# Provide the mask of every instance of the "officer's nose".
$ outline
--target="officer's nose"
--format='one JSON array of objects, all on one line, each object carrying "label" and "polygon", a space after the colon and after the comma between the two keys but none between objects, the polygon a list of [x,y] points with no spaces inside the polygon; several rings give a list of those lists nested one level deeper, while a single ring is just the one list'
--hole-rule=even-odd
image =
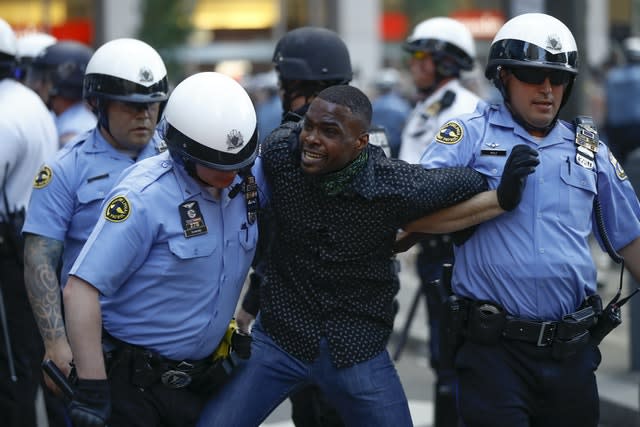
[{"label": "officer's nose", "polygon": [[545,79],[542,84],[542,89],[544,93],[550,93],[552,88],[552,87],[549,76],[546,76]]}]

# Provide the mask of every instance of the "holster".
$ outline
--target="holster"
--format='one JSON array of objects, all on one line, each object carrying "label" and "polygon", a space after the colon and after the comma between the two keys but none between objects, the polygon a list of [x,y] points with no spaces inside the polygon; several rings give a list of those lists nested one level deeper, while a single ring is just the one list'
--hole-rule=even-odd
[{"label": "holster", "polygon": [[440,368],[445,369],[449,369],[453,368],[456,353],[464,341],[465,335],[465,331],[468,319],[468,307],[469,301],[452,293],[447,299],[444,305],[442,320],[442,331],[440,335]]},{"label": "holster", "polygon": [[610,304],[604,309],[602,309],[602,303],[601,299],[598,295],[594,295],[595,299],[594,305],[600,308],[599,313],[596,307],[597,319],[595,325],[590,328],[591,342],[595,345],[599,345],[608,334],[622,323],[621,310],[619,306],[614,304]]}]

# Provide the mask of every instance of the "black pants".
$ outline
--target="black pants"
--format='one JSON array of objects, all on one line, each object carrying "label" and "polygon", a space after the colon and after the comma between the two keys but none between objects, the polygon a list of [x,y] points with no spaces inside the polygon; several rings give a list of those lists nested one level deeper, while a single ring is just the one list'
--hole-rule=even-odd
[{"label": "black pants", "polygon": [[465,427],[597,427],[599,418],[599,402],[595,374],[601,358],[598,348],[590,344],[575,355],[563,361],[557,361],[551,355],[551,349],[517,341],[500,340],[497,345],[481,345],[468,341],[463,344],[456,357],[456,366],[459,388],[458,400],[459,412]]},{"label": "black pants", "polygon": [[10,375],[8,354],[4,334],[0,340],[0,415],[2,419],[2,425],[8,427],[36,427],[35,398],[39,387],[42,382],[42,375],[40,366],[44,353],[44,349],[32,312],[26,293],[23,275],[23,269],[14,254],[0,253],[0,285],[4,299],[4,305],[8,326],[10,342],[17,381],[13,382]]},{"label": "black pants", "polygon": [[112,414],[107,424],[111,427],[190,427],[195,426],[205,402],[213,396],[195,393],[188,389],[170,389],[158,381],[147,387],[140,387],[132,383],[131,379],[132,367],[132,361],[126,358],[113,361],[108,368],[108,376],[110,385],[112,405]]}]

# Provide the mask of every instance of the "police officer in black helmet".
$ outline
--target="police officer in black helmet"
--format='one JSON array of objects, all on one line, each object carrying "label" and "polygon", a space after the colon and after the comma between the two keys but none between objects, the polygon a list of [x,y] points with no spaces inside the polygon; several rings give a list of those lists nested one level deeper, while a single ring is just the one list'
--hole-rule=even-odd
[{"label": "police officer in black helmet", "polygon": [[77,135],[85,132],[95,127],[97,119],[83,99],[83,81],[86,68],[94,52],[90,47],[75,41],[60,41],[44,49],[31,63],[26,78],[26,84],[36,91],[55,115],[60,145],[63,145]]},{"label": "police officer in black helmet", "polygon": [[[353,76],[349,54],[345,44],[335,32],[324,28],[310,27],[304,27],[290,31],[277,43],[272,60],[279,78],[283,105],[285,113],[283,121],[297,121],[287,114],[291,112],[301,116],[305,113],[313,97],[323,89],[330,86],[349,83]],[[322,51],[322,55],[317,54]]]},{"label": "police officer in black helmet", "polygon": [[[287,138],[306,112],[311,102],[318,93],[329,86],[347,84],[351,81],[353,75],[349,53],[344,41],[334,32],[325,28],[315,27],[302,27],[289,32],[281,38],[274,49],[273,62],[278,77],[283,110],[282,124],[271,138]],[[292,419],[297,427],[308,426],[339,426],[343,425],[336,411],[327,404],[319,389],[314,386],[308,386],[290,397],[292,404]],[[240,328],[248,329],[259,309],[259,290],[261,267],[259,261],[251,275],[250,288],[236,317]],[[262,229],[269,229],[265,224]]]}]

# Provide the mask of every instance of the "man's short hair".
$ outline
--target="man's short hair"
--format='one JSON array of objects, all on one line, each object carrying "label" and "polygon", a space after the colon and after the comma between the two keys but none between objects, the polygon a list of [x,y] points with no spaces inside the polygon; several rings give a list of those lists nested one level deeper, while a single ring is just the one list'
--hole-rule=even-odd
[{"label": "man's short hair", "polygon": [[346,107],[363,122],[365,129],[368,129],[370,125],[372,117],[372,106],[370,101],[364,93],[355,87],[347,85],[337,85],[326,88],[317,95],[317,97],[325,101]]}]

